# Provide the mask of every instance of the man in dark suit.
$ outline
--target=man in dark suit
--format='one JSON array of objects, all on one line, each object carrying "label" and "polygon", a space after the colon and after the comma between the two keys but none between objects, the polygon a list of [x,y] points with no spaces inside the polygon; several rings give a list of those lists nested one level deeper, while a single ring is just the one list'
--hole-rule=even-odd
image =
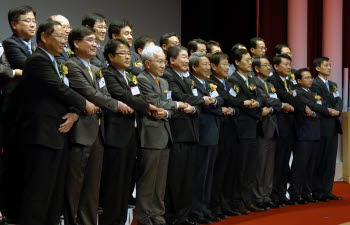
[{"label": "man in dark suit", "polygon": [[211,67],[210,66],[210,62],[206,54],[201,52],[197,52],[192,54],[189,60],[191,71],[190,79],[194,82],[194,86],[197,90],[198,96],[202,97],[207,96],[213,96],[216,102],[213,105],[201,107],[201,113],[199,116],[200,127],[199,140],[199,144],[196,157],[195,184],[194,189],[193,204],[191,212],[191,218],[201,224],[208,224],[212,222],[218,222],[228,216],[212,214],[210,208],[211,194],[213,182],[213,175],[217,152],[219,139],[220,123],[220,118],[223,112],[221,108],[224,102],[216,90],[217,86],[212,84],[210,84],[205,81],[209,75]]},{"label": "man in dark suit", "polygon": [[141,36],[135,40],[134,45],[135,50],[141,57],[143,49],[151,45],[155,45],[155,39],[150,36],[146,35],[142,35],[144,36]]},{"label": "man in dark suit", "polygon": [[63,74],[60,72],[56,62],[54,56],[60,54],[64,45],[64,32],[62,27],[59,23],[50,21],[44,23],[39,26],[37,37],[38,48],[36,52],[28,58],[24,66],[23,80],[18,88],[22,98],[20,102],[20,112],[18,116],[20,121],[19,134],[23,157],[24,169],[24,176],[23,191],[20,214],[20,224],[27,225],[38,225],[57,224],[62,211],[64,189],[65,181],[64,181],[67,162],[68,142],[67,133],[78,118],[77,113],[82,115],[84,111],[88,114],[94,114],[98,109],[91,103],[64,84]]},{"label": "man in dark suit", "polygon": [[257,126],[258,122],[262,120],[262,115],[270,113],[268,109],[262,107],[263,105],[262,100],[257,97],[259,97],[256,90],[256,82],[251,75],[248,75],[251,70],[252,61],[250,55],[246,49],[239,49],[233,53],[233,57],[236,70],[231,77],[227,80],[233,87],[232,93],[242,100],[250,99],[254,102],[251,103],[251,108],[240,107],[240,114],[238,119],[239,139],[239,152],[237,156],[238,161],[238,169],[237,173],[239,177],[238,181],[240,185],[239,192],[240,196],[234,203],[237,212],[249,213],[249,211],[258,212],[264,211],[264,209],[256,206],[253,201],[253,189],[256,184],[256,172],[258,159],[257,158],[257,138],[259,130]]},{"label": "man in dark suit", "polygon": [[51,19],[60,23],[64,29],[65,33],[65,39],[66,43],[62,52],[62,53],[56,56],[55,57],[56,60],[58,64],[64,64],[67,60],[68,62],[69,58],[73,55],[73,53],[69,47],[68,42],[68,37],[69,33],[71,30],[72,29],[69,22],[67,18],[61,15],[53,15],[48,18]]},{"label": "man in dark suit", "polygon": [[212,40],[211,40],[207,42],[206,43],[207,55],[209,56],[213,54],[222,52],[221,46],[220,43]]},{"label": "man in dark suit", "polygon": [[136,183],[137,196],[136,200],[135,217],[139,224],[145,224],[149,225],[156,224],[167,224],[164,218],[165,208],[164,199],[167,176],[167,172],[170,148],[172,137],[169,122],[173,114],[176,109],[185,110],[190,107],[192,107],[182,102],[177,102],[172,100],[168,84],[162,77],[166,63],[163,51],[159,46],[150,46],[145,48],[142,54],[143,62],[145,66],[145,71],[137,76],[138,81],[142,98],[148,102],[160,108],[152,117],[145,115],[141,118],[140,146],[141,144],[141,159],[139,167],[139,177]]},{"label": "man in dark suit", "polygon": [[67,197],[67,204],[65,212],[65,224],[73,225],[82,224],[96,224],[97,220],[97,214],[99,191],[104,148],[103,144],[104,140],[104,117],[103,110],[107,110],[113,112],[119,112],[127,114],[134,111],[125,104],[110,97],[106,87],[105,82],[98,68],[90,64],[90,60],[94,57],[96,53],[97,41],[94,33],[88,28],[83,25],[72,30],[69,36],[69,43],[75,53],[73,57],[65,63],[68,70],[67,77],[69,80],[69,85],[77,92],[92,102],[100,108],[98,114],[94,115],[81,117],[77,123],[72,129],[70,135],[70,139],[72,143],[72,148],[69,154],[69,160],[66,189]]},{"label": "man in dark suit", "polygon": [[163,50],[165,54],[166,56],[168,48],[174,45],[181,45],[181,44],[177,35],[175,34],[177,33],[169,32],[171,33],[166,33],[161,36],[160,39],[160,48],[161,46]]},{"label": "man in dark suit", "polygon": [[[130,48],[132,47],[133,35],[132,30],[132,26],[129,21],[125,20],[117,20],[119,21],[115,21],[110,24],[108,30],[108,34],[110,39],[120,38],[126,40],[129,44]],[[132,74],[136,76],[141,73],[144,69],[140,55],[136,54],[137,48],[134,52],[133,50],[130,51],[131,55],[131,63],[127,71],[132,73]]]},{"label": "man in dark suit", "polygon": [[172,149],[170,153],[168,172],[167,186],[165,199],[166,207],[166,218],[168,223],[183,224],[195,224],[188,217],[192,206],[195,165],[197,147],[199,140],[199,107],[205,105],[214,104],[215,100],[208,96],[200,97],[194,87],[194,83],[182,75],[187,71],[189,61],[186,47],[175,45],[168,49],[167,54],[167,60],[169,64],[165,67],[164,78],[169,82],[169,88],[172,94],[172,98],[177,101],[181,101],[187,103],[193,107],[189,110],[185,112],[180,111],[176,111],[170,121],[173,142]]},{"label": "man in dark suit", "polygon": [[200,52],[207,53],[206,42],[202,39],[196,38],[198,39],[193,39],[188,42],[187,47],[189,56],[193,54],[195,52]]},{"label": "man in dark suit", "polygon": [[271,66],[266,56],[258,56],[253,59],[252,67],[256,75],[255,79],[257,87],[258,94],[263,97],[263,106],[272,109],[271,112],[264,116],[263,117],[260,125],[262,130],[257,139],[258,153],[258,165],[256,173],[257,180],[257,184],[254,188],[255,201],[259,207],[267,209],[270,208],[277,208],[281,206],[275,205],[271,200],[270,196],[272,191],[273,178],[274,162],[276,147],[276,139],[278,135],[278,130],[276,113],[283,108],[292,108],[288,103],[283,103],[278,99],[275,87],[270,83],[266,81],[271,71]]},{"label": "man in dark suit", "polygon": [[319,115],[328,116],[334,116],[335,110],[322,105],[322,98],[316,93],[312,93],[310,89],[312,85],[312,78],[311,74],[307,68],[302,68],[297,71],[295,75],[298,85],[296,88],[296,95],[295,99],[297,102],[301,102],[309,107],[314,115],[310,116],[305,115],[304,108],[297,106],[296,109],[296,140],[295,147],[293,151],[293,161],[292,163],[289,192],[291,201],[294,201],[300,204],[305,204],[309,202],[318,202],[312,196],[312,181],[314,174],[315,162],[316,156],[319,152],[320,136],[320,124]]},{"label": "man in dark suit", "polygon": [[318,152],[315,167],[315,173],[313,179],[313,185],[312,189],[313,198],[323,201],[334,200],[342,200],[342,198],[334,195],[331,192],[333,185],[335,170],[338,141],[338,134],[342,134],[341,124],[339,120],[342,110],[342,100],[337,89],[337,84],[327,79],[331,72],[331,65],[328,57],[321,57],[314,60],[313,65],[319,75],[313,80],[311,91],[315,92],[322,97],[322,103],[323,105],[336,111],[335,116],[325,115],[327,116],[319,115],[321,126],[320,151]]},{"label": "man in dark suit", "polygon": [[224,218],[224,215],[233,216],[237,216],[241,214],[231,209],[233,194],[237,192],[238,184],[237,179],[232,175],[232,171],[236,171],[237,159],[236,154],[238,150],[238,137],[237,120],[239,112],[238,107],[249,106],[251,103],[250,99],[243,101],[231,95],[231,84],[227,80],[229,68],[228,59],[228,55],[222,53],[218,53],[210,55],[210,61],[213,74],[205,81],[209,83],[217,86],[217,91],[220,97],[224,99],[224,107],[222,107],[223,114],[221,118],[219,141],[218,152],[215,164],[214,170],[211,206],[212,213]]},{"label": "man in dark suit", "polygon": [[[20,77],[14,77],[3,87],[2,92],[3,96],[2,109],[1,109],[4,113],[4,128],[6,131],[4,138],[4,160],[6,171],[6,193],[6,208],[5,212],[7,217],[11,219],[16,219],[20,199],[17,193],[21,193],[21,185],[18,178],[21,173],[21,166],[19,149],[18,142],[16,139],[17,136],[15,128],[18,126],[15,119],[18,111],[18,103],[20,96],[15,95],[16,88],[21,81]],[[34,50],[31,38],[35,36],[36,30],[36,14],[33,8],[29,6],[19,6],[9,10],[8,15],[9,24],[13,33],[13,35],[3,41],[3,46],[8,60],[12,69],[17,69],[22,70],[27,57],[31,55]]]},{"label": "man in dark suit", "polygon": [[106,24],[106,20],[104,16],[98,13],[90,13],[83,18],[82,23],[83,26],[86,26],[93,30],[96,37],[97,43],[96,55],[91,59],[91,64],[94,65],[99,68],[103,69],[107,67],[108,66],[103,54],[103,48],[101,44],[105,39],[106,34],[107,30]]},{"label": "man in dark suit", "polygon": [[[295,117],[293,112],[295,107],[299,104],[303,104],[302,102],[298,103],[295,100],[294,84],[290,80],[286,79],[291,74],[291,58],[287,55],[281,54],[273,58],[273,65],[275,69],[275,73],[266,80],[271,83],[272,83],[276,90],[277,96],[280,101],[284,103],[288,103],[292,108],[285,104],[283,109],[277,113],[277,118],[279,134],[277,141],[277,148],[275,154],[274,173],[273,188],[271,196],[270,196],[275,205],[279,205],[283,206],[287,204],[297,204],[294,202],[290,202],[286,197],[287,185],[290,171],[289,162],[295,141]],[[305,105],[301,106],[301,107],[305,108],[305,112],[309,115],[313,115],[309,107]]]},{"label": "man in dark suit", "polygon": [[[138,137],[136,127],[136,113],[129,115],[107,111],[105,117],[105,145],[104,158],[101,181],[100,196],[100,202],[103,209],[103,213],[101,217],[101,225],[118,224],[124,224],[127,218],[128,202],[128,195],[130,187],[132,174],[135,167],[135,163],[138,144]],[[106,85],[109,92],[114,99],[124,102],[132,108],[136,112],[142,115],[152,111],[158,111],[154,105],[148,103],[141,98],[136,78],[131,76],[125,71],[130,65],[129,44],[124,39],[119,39],[110,40],[105,47],[104,54],[109,63],[109,67],[102,71],[104,77],[106,81]]]}]

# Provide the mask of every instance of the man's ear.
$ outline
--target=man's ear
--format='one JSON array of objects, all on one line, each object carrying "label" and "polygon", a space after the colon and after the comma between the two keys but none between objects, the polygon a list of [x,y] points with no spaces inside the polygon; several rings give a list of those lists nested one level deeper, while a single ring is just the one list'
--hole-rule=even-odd
[{"label": "man's ear", "polygon": [[301,79],[297,79],[297,83],[300,84],[301,83]]},{"label": "man's ear", "polygon": [[115,33],[112,33],[112,38],[115,39],[119,36]]},{"label": "man's ear", "polygon": [[139,55],[143,55],[142,54],[143,49],[139,48],[138,47],[137,51]]},{"label": "man's ear", "polygon": [[214,72],[217,68],[217,66],[213,63],[211,63],[211,67]]},{"label": "man's ear", "polygon": [[260,71],[258,66],[255,66],[252,71],[255,72],[255,70],[258,74]]},{"label": "man's ear", "polygon": [[78,45],[79,41],[77,40],[76,40],[72,43],[74,43],[74,47],[75,49],[79,49],[79,43]]},{"label": "man's ear", "polygon": [[317,65],[315,69],[318,73],[320,71],[320,67],[318,66]]},{"label": "man's ear", "polygon": [[166,44],[162,44],[162,46],[161,46],[164,52],[165,50],[166,52]]}]

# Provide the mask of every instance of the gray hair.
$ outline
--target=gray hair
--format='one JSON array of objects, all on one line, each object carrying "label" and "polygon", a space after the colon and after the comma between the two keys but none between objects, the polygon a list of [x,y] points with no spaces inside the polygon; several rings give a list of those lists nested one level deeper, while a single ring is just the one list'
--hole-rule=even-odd
[{"label": "gray hair", "polygon": [[156,45],[152,46],[149,46],[143,49],[142,54],[142,63],[145,64],[145,61],[148,60],[152,61],[154,58],[154,53],[157,53],[162,52],[163,54],[163,49],[160,47]]},{"label": "gray hair", "polygon": [[192,71],[192,66],[196,66],[196,68],[199,64],[200,59],[201,57],[205,57],[209,58],[208,57],[205,53],[201,52],[195,52],[194,54],[193,52],[189,59],[189,66]]}]

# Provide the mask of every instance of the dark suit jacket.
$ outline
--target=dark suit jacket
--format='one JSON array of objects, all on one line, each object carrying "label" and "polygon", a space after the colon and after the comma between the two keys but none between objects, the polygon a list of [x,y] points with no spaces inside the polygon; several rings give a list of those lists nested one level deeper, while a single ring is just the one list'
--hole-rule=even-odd
[{"label": "dark suit jacket", "polygon": [[296,85],[295,89],[297,93],[295,100],[304,104],[308,106],[312,111],[316,113],[315,117],[304,116],[304,109],[300,108],[296,108],[296,128],[297,140],[320,140],[320,126],[319,115],[328,116],[328,110],[326,106],[321,105],[317,104],[314,95],[317,93],[312,93],[310,94],[303,89]]},{"label": "dark suit jacket", "polygon": [[[335,98],[333,94],[334,90],[334,88],[338,88],[337,87],[336,83],[329,81],[329,85],[330,91],[328,91],[327,87],[323,81],[317,76],[313,81],[312,85],[311,90],[316,93],[322,97],[322,104],[328,108],[332,108],[340,112],[342,111],[343,102],[340,96]],[[339,117],[332,117],[328,115],[326,116],[320,115],[321,129],[321,136],[334,136],[338,134],[342,134],[341,121],[340,123]]]},{"label": "dark suit jacket", "polygon": [[[263,105],[262,100],[257,94],[257,90],[250,90],[244,81],[236,71],[228,78],[227,82],[231,83],[232,87],[237,86],[239,90],[237,94],[237,98],[238,98],[242,101],[249,99],[254,99],[258,101],[260,105],[258,108],[250,109],[242,107],[240,108],[240,112],[238,120],[239,137],[245,139],[253,139],[257,137],[257,122],[262,119],[262,114],[261,106]],[[249,85],[256,85],[255,81],[252,77],[248,76],[248,81]]]},{"label": "dark suit jacket", "polygon": [[[217,145],[219,141],[220,127],[220,117],[222,116],[222,112],[221,108],[224,104],[224,100],[220,97],[216,97],[217,102],[216,106],[211,105],[207,106],[201,106],[201,112],[199,116],[200,127],[199,138],[199,144],[202,146]],[[194,87],[198,90],[198,96],[210,96],[210,93],[208,91],[198,79],[192,75],[190,77],[195,83]],[[209,84],[207,82],[206,86]]]},{"label": "dark suit jacket", "polygon": [[173,114],[177,108],[177,103],[171,99],[167,99],[167,95],[165,92],[169,91],[169,87],[167,81],[159,77],[159,86],[150,73],[145,70],[145,71],[137,76],[137,79],[142,97],[145,101],[158,107],[167,110],[168,114],[168,118],[166,119],[157,120],[153,118],[146,115],[141,118],[141,131],[140,140],[142,148],[157,149],[163,149],[168,145],[169,139],[172,143],[172,134],[168,120],[171,120]]},{"label": "dark suit jacket", "polygon": [[[121,73],[110,64],[105,70],[104,68],[103,73],[108,91],[114,99],[124,102],[126,104],[142,115],[147,114],[148,110],[149,104],[140,97],[140,95],[134,96],[131,91],[130,86],[133,85],[129,80],[128,84]],[[105,145],[117,148],[124,148],[130,141],[131,135],[135,127],[135,113],[131,115],[125,115],[119,112],[115,113],[111,111],[107,111],[105,114]]]},{"label": "dark suit jacket", "polygon": [[103,69],[107,68],[107,63],[103,55],[103,51],[101,47],[100,46],[100,51],[98,48],[96,51],[96,56],[91,59],[90,63],[93,65],[94,65],[99,68]]},{"label": "dark suit jacket", "polygon": [[[118,105],[118,101],[110,97],[106,87],[100,88],[96,74],[98,68],[92,65],[91,64],[91,69],[95,80],[92,80],[88,70],[83,63],[78,57],[73,57],[67,61],[65,65],[67,66],[68,70],[67,78],[69,79],[69,83],[71,88],[86,98],[86,99],[102,109],[117,112]],[[99,128],[99,117],[96,113],[92,115],[87,115],[81,116],[76,124],[72,129],[70,133],[70,136],[72,143],[75,143],[88,146],[93,144],[98,134]],[[104,117],[102,112],[100,120],[101,129],[103,138],[104,138]]]},{"label": "dark suit jacket", "polygon": [[67,63],[65,62],[69,60],[69,56],[65,50],[63,49],[61,54],[60,54],[56,56],[55,57],[56,60],[59,65],[62,64]]},{"label": "dark suit jacket", "polygon": [[[262,123],[261,121],[262,130],[262,134],[264,138],[269,138],[273,137],[276,132],[277,136],[279,133],[278,129],[276,113],[281,110],[282,104],[280,100],[270,97],[270,93],[272,93],[271,88],[274,86],[270,83],[266,81],[268,89],[267,91],[266,88],[264,84],[258,77],[254,77],[254,78],[256,82],[258,95],[262,96],[263,98],[263,107],[272,107],[274,111],[275,112],[271,112],[266,116],[262,117]],[[268,90],[269,94],[267,92]]]},{"label": "dark suit jacket", "polygon": [[21,100],[19,103],[21,108],[19,116],[20,126],[21,133],[19,135],[22,144],[35,144],[54,149],[63,149],[66,136],[67,135],[58,131],[59,125],[65,122],[62,118],[66,113],[70,112],[70,107],[74,107],[78,112],[83,113],[85,109],[86,102],[85,98],[66,86],[60,78],[50,58],[45,52],[38,48],[28,59],[24,65],[23,78],[19,88],[21,95]]},{"label": "dark suit jacket", "polygon": [[191,89],[190,79],[186,78],[181,79],[177,73],[171,68],[167,66],[164,72],[163,78],[166,79],[169,85],[169,88],[172,92],[172,96],[173,100],[185,102],[191,105],[196,107],[196,113],[192,114],[187,114],[180,111],[179,110],[175,112],[171,121],[170,121],[174,142],[186,142],[195,143],[199,142],[199,120],[198,116],[200,111],[200,106],[204,105],[205,102],[203,98],[199,96],[194,96]]},{"label": "dark suit jacket", "polygon": [[138,62],[142,61],[140,55],[135,52],[136,51],[130,50],[131,56],[131,62],[129,68],[128,67],[127,71],[132,73],[133,75],[137,75],[136,76],[144,71],[144,67],[141,62],[141,64],[139,63]]},{"label": "dark suit jacket", "polygon": [[9,64],[5,54],[4,52],[0,57],[0,96],[2,93],[2,89],[6,87],[6,85],[13,77],[13,71],[10,67],[10,64]]}]

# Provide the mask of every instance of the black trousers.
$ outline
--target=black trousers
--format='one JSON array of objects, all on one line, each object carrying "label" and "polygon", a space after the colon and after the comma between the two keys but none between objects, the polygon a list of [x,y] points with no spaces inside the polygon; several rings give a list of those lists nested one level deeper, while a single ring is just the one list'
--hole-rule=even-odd
[{"label": "black trousers", "polygon": [[168,170],[165,199],[166,210],[165,215],[167,221],[172,221],[176,220],[180,223],[187,219],[191,210],[193,197],[193,188],[195,180],[195,167],[196,159],[197,143],[174,143],[171,148],[169,159]]},{"label": "black trousers", "polygon": [[67,165],[68,141],[64,149],[58,150],[36,145],[30,145],[24,146],[23,152],[24,164],[24,182],[22,198],[20,210],[20,225],[54,225],[59,223],[59,219],[62,214],[62,210],[64,201],[64,194],[65,178]]},{"label": "black trousers", "polygon": [[290,185],[288,190],[291,199],[296,200],[303,198],[307,199],[311,198],[312,188],[312,181],[314,172],[315,162],[315,158],[319,150],[319,141],[297,141],[295,145],[295,149],[293,152],[293,161],[291,170]]},{"label": "black trousers", "polygon": [[295,139],[287,136],[279,136],[277,139],[277,148],[275,154],[274,174],[273,183],[273,188],[271,196],[272,201],[278,201],[282,199],[286,198],[287,186],[288,180],[289,182],[290,168],[289,163],[291,155],[291,153],[294,147]]},{"label": "black trousers", "polygon": [[315,169],[313,180],[313,197],[318,198],[316,199],[324,198],[330,193],[333,187],[334,178],[335,174],[336,161],[338,142],[338,136],[323,136],[320,140],[320,147],[319,151],[316,156]]},{"label": "black trousers", "polygon": [[136,132],[135,129],[129,143],[123,148],[115,148],[106,146],[104,152],[102,172],[100,194],[100,202],[103,209],[103,213],[101,217],[101,225],[121,224],[125,224],[127,218],[129,191],[131,183],[131,177],[134,170],[136,158],[137,148]]},{"label": "black trousers", "polygon": [[82,224],[87,225],[97,225],[97,215],[99,199],[99,192],[103,158],[104,147],[101,141],[101,132],[100,130],[92,146],[86,146],[75,144],[72,147],[69,153],[69,162],[67,171],[66,188],[65,187],[67,200],[65,210],[65,225],[78,225]]},{"label": "black trousers", "polygon": [[195,180],[193,200],[193,204],[191,212],[191,216],[202,217],[206,217],[207,215],[211,215],[210,205],[213,181],[214,167],[216,159],[217,151],[217,145],[213,145],[211,146],[199,146],[198,149],[196,159]]},{"label": "black trousers", "polygon": [[257,149],[258,158],[256,176],[256,185],[253,190],[254,194],[254,201],[258,203],[268,202],[271,201],[270,194],[271,196],[273,181],[274,163],[276,147],[276,137],[268,138],[258,137],[257,142]]},{"label": "black trousers", "polygon": [[257,144],[256,139],[240,139],[239,145],[238,162],[238,169],[237,173],[239,177],[239,193],[241,194],[241,198],[244,204],[247,205],[251,204],[254,196],[253,190],[256,185],[256,174],[258,158],[257,149]]}]

